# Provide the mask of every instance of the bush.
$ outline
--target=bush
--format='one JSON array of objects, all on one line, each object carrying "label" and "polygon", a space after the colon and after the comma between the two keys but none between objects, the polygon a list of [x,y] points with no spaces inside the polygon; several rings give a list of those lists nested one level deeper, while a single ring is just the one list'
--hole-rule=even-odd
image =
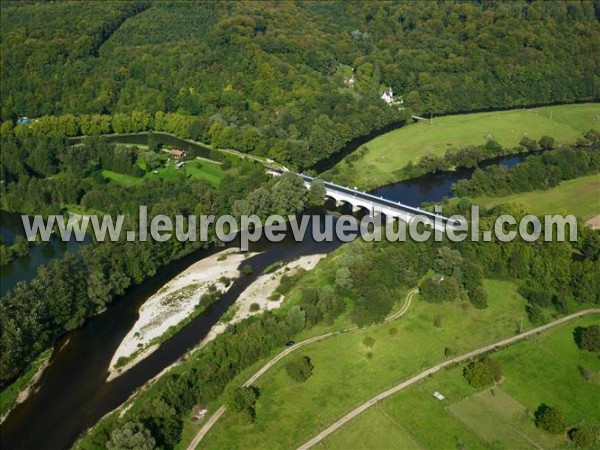
[{"label": "bush", "polygon": [[450,276],[443,277],[438,274],[425,280],[420,287],[420,293],[423,299],[429,302],[436,303],[451,301],[455,300],[458,297],[460,290],[459,284],[455,278]]},{"label": "bush", "polygon": [[366,336],[363,340],[363,346],[364,344],[367,348],[371,349],[374,347],[375,343],[375,339],[369,336]]},{"label": "bush", "polygon": [[286,364],[285,369],[288,375],[294,380],[298,382],[303,382],[307,380],[312,374],[313,366],[309,357],[307,356],[303,356],[295,359],[291,361]]},{"label": "bush", "polygon": [[580,349],[585,350],[592,351],[596,351],[600,350],[600,325],[592,325],[588,327],[577,327],[574,331],[574,337],[575,341]]},{"label": "bush", "polygon": [[480,388],[488,386],[500,380],[502,376],[502,369],[500,364],[498,361],[488,358],[484,358],[470,363],[464,370],[464,375],[471,386]]},{"label": "bush", "polygon": [[559,434],[564,432],[566,428],[566,422],[562,413],[557,409],[549,406],[545,404],[541,404],[535,412],[535,420],[536,426],[554,434]]},{"label": "bush", "polygon": [[570,439],[577,447],[584,448],[592,448],[595,443],[596,439],[596,433],[591,429],[587,427],[582,427],[580,428],[574,428],[570,430],[568,434]]},{"label": "bush", "polygon": [[478,286],[469,293],[469,299],[475,308],[480,309],[484,309],[488,307],[487,298],[487,292],[483,286]]},{"label": "bush", "polygon": [[228,405],[232,411],[240,414],[246,422],[250,423],[254,421],[256,415],[255,412],[255,404],[258,397],[258,390],[252,386],[247,387],[241,387],[234,390],[228,400]]}]

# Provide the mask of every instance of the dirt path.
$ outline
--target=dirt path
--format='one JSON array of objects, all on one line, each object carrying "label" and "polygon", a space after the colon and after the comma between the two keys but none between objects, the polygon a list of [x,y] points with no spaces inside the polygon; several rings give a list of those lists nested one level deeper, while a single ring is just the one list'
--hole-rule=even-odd
[{"label": "dirt path", "polygon": [[554,327],[579,317],[590,314],[596,314],[600,313],[600,309],[588,309],[562,318],[531,330],[497,342],[472,351],[443,362],[424,371],[401,383],[379,394],[361,405],[347,414],[324,430],[307,442],[298,448],[298,450],[307,450],[315,445],[349,421],[380,401],[446,367],[469,359],[495,349],[503,347]]},{"label": "dirt path", "polygon": [[[359,327],[353,327],[346,329],[328,333],[310,338],[297,343],[292,346],[285,349],[270,360],[249,378],[243,385],[245,388],[251,385],[258,379],[284,357],[300,348],[315,342],[321,341],[330,337],[351,331],[355,331]],[[222,405],[209,419],[198,432],[187,448],[187,450],[194,450],[212,427],[216,423],[226,410],[225,405]],[[405,302],[401,309],[386,319],[384,323],[390,322],[399,318],[407,312],[410,307],[414,296],[419,290],[415,288],[408,292]],[[362,329],[363,331],[372,327],[366,327]],[[373,326],[381,325],[377,324]]]}]

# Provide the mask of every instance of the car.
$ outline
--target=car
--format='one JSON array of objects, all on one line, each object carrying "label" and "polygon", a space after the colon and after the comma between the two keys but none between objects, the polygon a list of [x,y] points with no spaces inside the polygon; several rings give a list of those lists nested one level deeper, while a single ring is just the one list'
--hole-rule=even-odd
[{"label": "car", "polygon": [[295,341],[291,340],[285,343],[286,347],[290,347],[294,345],[295,343]]}]

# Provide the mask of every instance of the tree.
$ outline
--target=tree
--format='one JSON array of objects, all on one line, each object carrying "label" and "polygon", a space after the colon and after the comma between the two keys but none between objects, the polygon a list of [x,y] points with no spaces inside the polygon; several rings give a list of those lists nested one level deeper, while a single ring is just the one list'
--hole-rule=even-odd
[{"label": "tree", "polygon": [[449,276],[453,275],[455,271],[462,263],[463,259],[459,251],[452,249],[449,247],[442,247],[438,249],[433,265],[433,268],[435,271],[443,274]]},{"label": "tree", "polygon": [[452,301],[458,297],[460,290],[457,280],[453,277],[443,277],[438,274],[424,280],[420,287],[420,294],[424,300],[434,303],[438,303]]},{"label": "tree", "polygon": [[549,150],[553,149],[555,145],[555,141],[552,137],[546,136],[542,136],[539,141],[539,144],[542,150]]},{"label": "tree", "polygon": [[502,369],[500,364],[498,361],[488,358],[485,358],[472,362],[465,367],[463,374],[471,386],[479,388],[485,387],[491,385],[491,384],[500,380],[502,376]]},{"label": "tree", "polygon": [[250,423],[254,421],[256,415],[255,406],[258,396],[258,389],[252,386],[244,387],[236,388],[230,396],[228,402],[228,406],[235,412],[241,414],[247,423]]},{"label": "tree", "polygon": [[353,288],[353,282],[350,270],[345,267],[341,267],[336,271],[335,284],[335,288],[341,293],[345,293]]},{"label": "tree", "polygon": [[321,179],[314,179],[311,183],[308,193],[308,204],[312,206],[320,206],[323,204],[324,198],[326,194],[326,189],[324,183]]},{"label": "tree", "polygon": [[584,448],[592,448],[595,443],[597,439],[596,434],[592,428],[587,426],[570,429],[568,433],[570,439],[577,447]]},{"label": "tree", "polygon": [[576,342],[580,349],[584,350],[593,351],[600,351],[600,325],[592,325],[588,327],[577,327],[574,331],[574,337]]},{"label": "tree", "polygon": [[375,343],[375,339],[370,336],[366,336],[363,340],[363,346],[364,344],[367,348],[371,349],[374,347]]},{"label": "tree", "polygon": [[120,427],[113,430],[110,436],[110,440],[106,443],[106,447],[110,450],[125,450],[129,449],[134,450],[152,450],[157,448],[155,440],[148,429],[140,422],[127,422]]},{"label": "tree", "polygon": [[313,366],[309,357],[307,356],[302,356],[294,359],[286,364],[285,369],[288,375],[294,380],[298,382],[303,382],[307,380],[311,375],[313,370]]},{"label": "tree", "polygon": [[291,172],[287,172],[282,175],[278,181],[273,187],[271,191],[271,198],[273,206],[273,212],[283,216],[294,215],[302,211],[305,207],[307,195],[307,190],[302,179],[297,175]]},{"label": "tree", "polygon": [[150,170],[154,170],[162,165],[162,162],[159,155],[157,153],[149,151],[150,152],[144,152],[142,155],[142,159],[147,165]]},{"label": "tree", "polygon": [[469,299],[471,303],[475,306],[475,308],[481,309],[485,309],[488,305],[487,300],[487,292],[483,286],[477,286],[476,288],[469,292]]},{"label": "tree", "polygon": [[563,433],[565,430],[567,425],[563,414],[558,409],[549,406],[545,404],[541,404],[535,412],[535,420],[536,426],[545,430],[551,433],[558,434]]}]

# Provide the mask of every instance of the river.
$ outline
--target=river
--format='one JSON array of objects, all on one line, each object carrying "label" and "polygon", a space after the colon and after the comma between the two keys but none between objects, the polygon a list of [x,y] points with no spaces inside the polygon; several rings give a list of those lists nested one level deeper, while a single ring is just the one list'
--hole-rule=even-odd
[{"label": "river", "polygon": [[[137,319],[137,309],[167,282],[194,262],[211,254],[216,250],[201,250],[171,263],[140,285],[130,288],[125,295],[115,300],[103,314],[90,318],[82,328],[70,333],[57,342],[54,353],[38,384],[39,390],[12,411],[2,426],[0,437],[1,447],[8,449],[67,449],[80,434],[95,423],[105,414],[123,403],[135,390],[182,356],[206,336],[210,329],[247,286],[260,275],[265,267],[277,261],[288,261],[299,256],[330,252],[339,246],[339,242],[317,243],[308,237],[302,242],[294,242],[290,236],[278,244],[261,241],[251,246],[250,250],[263,252],[244,261],[255,269],[252,276],[239,278],[224,296],[144,360],[121,376],[107,383],[106,379],[109,362],[118,345]],[[425,202],[439,201],[450,194],[450,187],[455,181],[470,176],[472,169],[460,169],[456,171],[429,175],[376,189],[373,194],[416,207]],[[495,159],[493,163],[511,166],[522,160],[526,155],[513,155]],[[169,135],[170,144],[183,148],[187,141],[178,141]],[[144,143],[136,140],[146,138],[135,135],[128,143]],[[156,133],[157,141],[162,141],[161,136]]]},{"label": "river", "polygon": [[[90,242],[89,238],[86,236],[85,240],[81,242],[72,241],[64,242],[54,237],[48,242],[34,244],[29,250],[28,255],[16,258],[8,264],[0,267],[0,296],[2,296],[11,289],[20,281],[31,281],[35,276],[39,267],[46,264],[53,259],[61,259],[67,251],[78,251]],[[4,212],[0,210],[0,227],[2,239],[6,245],[12,245],[17,236],[25,236],[21,216],[20,214]]]}]

